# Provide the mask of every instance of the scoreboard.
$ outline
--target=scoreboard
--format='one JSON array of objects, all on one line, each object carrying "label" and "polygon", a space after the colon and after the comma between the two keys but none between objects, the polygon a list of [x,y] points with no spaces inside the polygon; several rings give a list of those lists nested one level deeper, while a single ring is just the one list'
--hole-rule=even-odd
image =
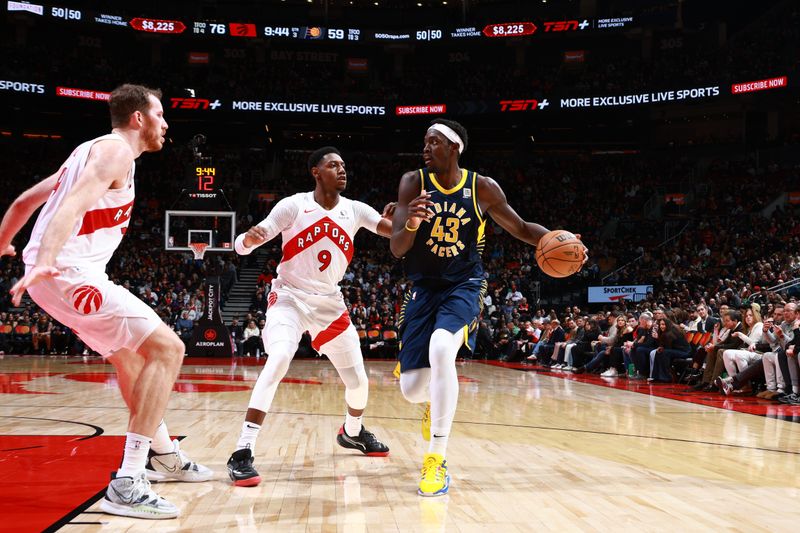
[{"label": "scoreboard", "polygon": [[[630,28],[633,24],[633,18],[537,21],[498,22],[482,26],[413,28],[405,30],[387,30],[346,27],[325,27],[313,25],[280,25],[251,21],[200,20],[180,20],[169,18],[130,17],[111,13],[57,5],[48,5],[25,1],[7,1],[7,12],[26,13],[68,23],[98,24],[147,33],[169,35],[189,35],[200,38],[257,38],[311,40],[348,42],[417,42],[426,43],[450,40],[518,38],[557,33],[564,34]],[[108,3],[109,9],[113,9],[114,3]]]},{"label": "scoreboard", "polygon": [[196,185],[195,192],[199,193],[212,191],[215,189],[216,173],[216,167],[212,166],[195,166],[195,172],[196,182],[191,185]]}]

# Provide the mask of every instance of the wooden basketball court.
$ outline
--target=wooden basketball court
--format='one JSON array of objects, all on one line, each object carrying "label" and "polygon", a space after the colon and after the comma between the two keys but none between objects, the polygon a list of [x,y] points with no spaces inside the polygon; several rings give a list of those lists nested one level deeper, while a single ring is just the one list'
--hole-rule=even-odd
[{"label": "wooden basketball court", "polygon": [[452,482],[449,496],[426,499],[415,494],[424,446],[419,430],[422,409],[403,400],[389,360],[368,362],[371,390],[364,424],[392,449],[387,458],[369,458],[336,446],[335,435],[344,418],[343,389],[333,368],[326,360],[295,360],[277,394],[256,448],[256,465],[264,481],[257,488],[234,488],[224,465],[235,444],[252,387],[260,369],[255,360],[220,361],[187,359],[165,418],[173,435],[182,436],[182,448],[193,458],[216,471],[215,480],[200,484],[160,484],[155,488],[183,510],[180,519],[156,522],[127,519],[99,513],[97,502],[120,457],[127,416],[110,366],[97,359],[6,357],[0,363],[0,530],[37,531],[48,528],[71,532],[118,531],[615,531],[797,531],[800,515],[800,409],[748,399],[680,395],[685,387],[663,386],[501,367],[477,362],[458,364],[461,381],[460,401],[448,452]]}]

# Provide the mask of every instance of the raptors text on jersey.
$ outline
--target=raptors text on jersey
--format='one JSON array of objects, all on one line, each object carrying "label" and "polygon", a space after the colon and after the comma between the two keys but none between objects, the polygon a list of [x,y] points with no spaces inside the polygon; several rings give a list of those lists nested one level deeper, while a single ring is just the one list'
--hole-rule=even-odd
[{"label": "raptors text on jersey", "polygon": [[[348,199],[340,196],[337,205],[328,211],[314,200],[313,192],[294,194],[278,202],[265,220],[258,224],[266,230],[270,239],[280,233],[282,237],[282,258],[277,270],[278,278],[301,290],[315,294],[329,294],[339,290],[339,285],[353,256],[354,250],[353,240],[358,230],[363,227],[375,233],[382,216],[374,209],[361,202]],[[243,235],[236,240],[236,252],[247,254],[252,250],[243,247]]]}]

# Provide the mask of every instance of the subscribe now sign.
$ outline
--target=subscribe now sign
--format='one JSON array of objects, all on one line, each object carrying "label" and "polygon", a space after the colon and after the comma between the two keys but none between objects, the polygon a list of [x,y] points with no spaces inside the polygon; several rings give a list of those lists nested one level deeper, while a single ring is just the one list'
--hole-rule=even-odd
[{"label": "subscribe now sign", "polygon": [[624,286],[590,286],[588,289],[588,303],[615,303],[623,300],[637,302],[646,298],[648,293],[653,293],[653,285],[628,285]]}]

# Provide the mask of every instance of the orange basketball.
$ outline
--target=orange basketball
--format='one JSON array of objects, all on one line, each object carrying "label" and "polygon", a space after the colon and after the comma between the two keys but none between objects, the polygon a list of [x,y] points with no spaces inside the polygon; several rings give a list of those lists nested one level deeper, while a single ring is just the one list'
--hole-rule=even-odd
[{"label": "orange basketball", "polygon": [[582,243],[573,233],[562,230],[555,230],[547,233],[540,240],[535,253],[536,261],[543,272],[551,277],[560,278],[566,277],[576,273],[581,269],[584,259],[584,247]]}]

